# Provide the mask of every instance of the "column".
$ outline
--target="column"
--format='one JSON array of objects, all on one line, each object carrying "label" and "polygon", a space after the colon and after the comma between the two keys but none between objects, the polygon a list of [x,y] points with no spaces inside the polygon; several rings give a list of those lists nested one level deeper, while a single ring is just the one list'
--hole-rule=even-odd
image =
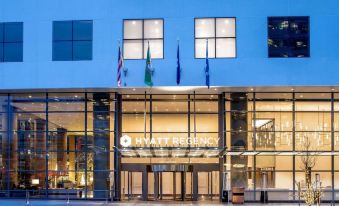
[{"label": "column", "polygon": [[[231,93],[231,123],[231,150],[236,151],[243,151],[247,150],[247,128],[248,124],[247,119],[247,97],[246,93]],[[247,187],[247,175],[246,171],[247,167],[247,156],[231,156],[231,187]]]},{"label": "column", "polygon": [[107,194],[107,190],[109,189],[109,153],[110,137],[109,133],[110,119],[110,104],[106,104],[110,101],[110,93],[93,93],[93,124],[94,146],[94,170],[97,170],[99,172],[94,172],[93,177],[94,194],[94,198],[105,198]]},{"label": "column", "polygon": [[[118,148],[120,148],[120,140],[122,128],[122,112],[121,114],[122,108],[122,99],[120,94],[116,94],[115,109],[115,123],[114,121],[115,126],[114,131],[115,129],[114,140],[114,189],[114,200],[119,201],[121,198],[121,156],[118,151]],[[143,181],[148,181],[147,178],[147,171],[146,174],[143,172]],[[145,193],[147,198],[147,193],[144,192],[144,187],[143,190],[143,198],[145,198]]]}]

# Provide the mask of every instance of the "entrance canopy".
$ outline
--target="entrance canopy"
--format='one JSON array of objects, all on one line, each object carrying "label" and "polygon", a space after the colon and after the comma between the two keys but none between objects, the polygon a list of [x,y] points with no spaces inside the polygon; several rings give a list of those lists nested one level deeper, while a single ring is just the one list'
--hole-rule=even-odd
[{"label": "entrance canopy", "polygon": [[122,157],[163,157],[161,158],[168,157],[196,157],[194,158],[201,157],[218,157],[222,155],[224,153],[225,149],[221,149],[216,147],[186,147],[188,148],[180,147],[130,147],[126,148],[123,148],[118,151],[120,152]]}]

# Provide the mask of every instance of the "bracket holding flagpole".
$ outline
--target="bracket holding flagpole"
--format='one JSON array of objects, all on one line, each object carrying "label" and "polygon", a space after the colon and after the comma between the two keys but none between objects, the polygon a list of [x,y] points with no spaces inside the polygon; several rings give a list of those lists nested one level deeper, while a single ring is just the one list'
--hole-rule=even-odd
[{"label": "bracket holding flagpole", "polygon": [[118,44],[121,54],[120,54],[121,56],[120,57],[122,61],[122,68],[124,80],[124,86],[127,86],[126,79],[128,71],[128,69],[126,66],[125,68],[124,61],[123,53],[120,40],[118,40]]},{"label": "bracket holding flagpole", "polygon": [[[150,65],[151,66],[150,69],[151,74],[152,78],[153,78],[155,70],[155,69],[152,64],[152,60],[151,60]],[[148,47],[150,51],[150,44],[148,40]],[[150,58],[150,59],[152,59],[151,55]]]}]

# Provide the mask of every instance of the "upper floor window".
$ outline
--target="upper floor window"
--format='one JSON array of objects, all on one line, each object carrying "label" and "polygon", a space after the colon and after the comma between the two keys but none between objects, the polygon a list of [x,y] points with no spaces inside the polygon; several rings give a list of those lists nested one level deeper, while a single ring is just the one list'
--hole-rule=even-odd
[{"label": "upper floor window", "polygon": [[93,22],[90,20],[82,20],[80,21],[53,21],[53,61],[64,61],[87,60],[92,60],[92,44]]},{"label": "upper floor window", "polygon": [[0,23],[0,62],[22,62],[23,60],[23,23],[21,22],[9,22],[7,23]]},{"label": "upper floor window", "polygon": [[206,41],[208,41],[208,54],[209,58],[232,58],[236,57],[236,18],[196,18],[195,21],[195,58],[205,58],[206,54]]},{"label": "upper floor window", "polygon": [[309,17],[268,17],[268,57],[310,57],[309,34]]},{"label": "upper floor window", "polygon": [[145,59],[147,54],[148,41],[150,45],[151,57],[154,58],[160,58],[160,59],[164,57],[163,47],[164,41],[164,24],[163,19],[144,19],[140,20],[124,20],[123,45],[123,53],[125,59]]}]

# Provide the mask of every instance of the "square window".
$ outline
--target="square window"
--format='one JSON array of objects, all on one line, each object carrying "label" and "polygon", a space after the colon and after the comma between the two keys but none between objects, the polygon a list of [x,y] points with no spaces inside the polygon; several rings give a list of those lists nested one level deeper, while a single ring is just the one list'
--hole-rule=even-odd
[{"label": "square window", "polygon": [[144,58],[147,58],[148,43],[149,41],[150,48],[151,58],[162,58],[163,54],[163,40],[145,40],[144,43]]},{"label": "square window", "polygon": [[217,38],[216,41],[216,57],[219,58],[232,58],[236,56],[236,47],[235,38]]},{"label": "square window", "polygon": [[164,23],[162,19],[142,19],[140,20],[124,20],[124,30],[123,53],[125,59],[145,59],[147,52],[148,42],[150,43],[151,53],[151,58],[163,58],[163,49],[164,45],[163,37],[164,39],[163,28]]},{"label": "square window", "polygon": [[217,18],[216,21],[216,37],[235,37],[235,19],[233,18]]},{"label": "square window", "polygon": [[92,58],[92,41],[74,41],[73,44],[73,60],[91,60]]},{"label": "square window", "polygon": [[23,60],[23,45],[20,41],[19,43],[4,43],[4,61],[7,62],[22,62]]},{"label": "square window", "polygon": [[308,57],[310,56],[309,52],[310,48],[309,43],[309,17],[268,17],[268,57]]},{"label": "square window", "polygon": [[4,25],[4,42],[22,42],[23,40],[23,23],[16,22],[6,23]]},{"label": "square window", "polygon": [[124,49],[123,47],[124,53],[124,58],[127,59],[142,59],[143,57],[143,44],[142,40],[124,40]]},{"label": "square window", "polygon": [[71,41],[72,39],[72,21],[55,21],[57,22],[53,22],[53,40],[56,41],[62,41],[66,40]]},{"label": "square window", "polygon": [[74,21],[73,26],[73,40],[87,40],[92,41],[92,21]]},{"label": "square window", "polygon": [[163,21],[160,19],[156,19],[154,20],[145,20],[144,23],[144,37],[145,39],[158,38],[163,38]]},{"label": "square window", "polygon": [[59,21],[53,22],[53,61],[61,61],[84,60],[91,60],[92,56],[93,22],[89,20],[83,21]]},{"label": "square window", "polygon": [[72,60],[72,41],[61,41],[57,42],[54,42],[53,45],[53,60],[56,61],[68,61]]},{"label": "square window", "polygon": [[236,22],[236,18],[199,18],[195,20],[195,58],[206,58],[206,39],[208,39],[208,53],[209,58],[232,58],[236,57]]}]

